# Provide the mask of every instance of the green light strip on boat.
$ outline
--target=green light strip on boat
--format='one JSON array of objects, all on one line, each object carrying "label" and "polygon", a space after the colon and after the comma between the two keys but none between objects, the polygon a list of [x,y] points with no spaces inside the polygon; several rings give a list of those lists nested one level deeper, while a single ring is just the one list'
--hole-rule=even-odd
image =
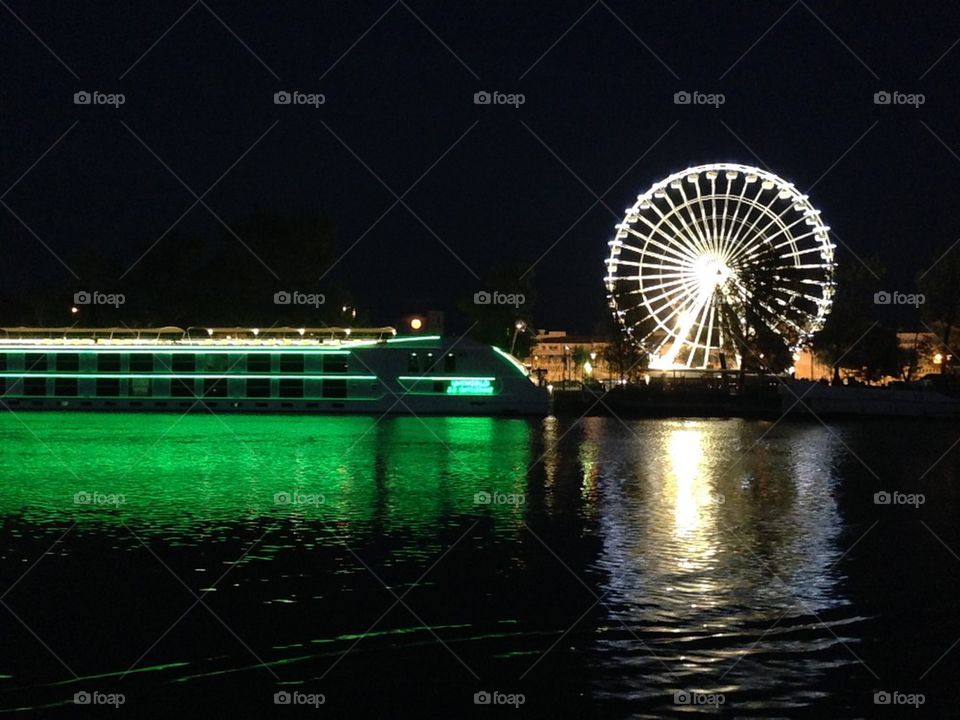
[{"label": "green light strip on boat", "polygon": [[163,373],[61,373],[31,372],[15,373],[0,373],[0,377],[11,378],[38,378],[113,379],[268,379],[317,380],[340,380],[373,381],[379,379],[374,375],[313,375],[289,373],[285,374],[203,374],[183,373],[179,374]]},{"label": "green light strip on boat", "polygon": [[10,346],[0,343],[0,353],[47,353],[52,354],[109,353],[156,354],[259,354],[282,353],[332,355],[350,355],[350,350],[337,350],[308,347],[287,346],[266,348],[261,346],[252,347],[248,346],[223,347],[183,346],[146,348],[142,346]]}]

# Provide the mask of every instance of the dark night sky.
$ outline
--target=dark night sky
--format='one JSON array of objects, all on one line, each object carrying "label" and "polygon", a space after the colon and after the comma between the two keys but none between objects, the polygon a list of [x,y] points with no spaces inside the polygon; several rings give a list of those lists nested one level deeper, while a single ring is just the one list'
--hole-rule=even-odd
[{"label": "dark night sky", "polygon": [[[536,265],[538,325],[589,330],[602,303],[603,259],[616,217],[595,201],[594,192],[618,215],[655,180],[689,165],[722,160],[764,165],[806,190],[843,243],[860,255],[879,253],[891,289],[911,290],[913,277],[932,263],[935,251],[960,237],[956,197],[960,184],[959,47],[960,9],[955,3],[797,2],[457,2],[199,2],[191,7],[191,3],[46,3],[8,0],[0,11],[2,194],[76,121],[76,127],[2,199],[58,256],[91,249],[129,264],[191,205],[194,197],[125,129],[123,122],[200,195],[275,122],[275,126],[204,199],[228,223],[259,208],[326,214],[335,225],[338,256],[365,234],[331,274],[377,319],[391,319],[399,307],[452,309],[457,298],[482,286],[474,277],[504,263]],[[10,212],[0,207],[4,292],[14,295],[34,283],[67,283],[69,273]],[[220,238],[221,225],[199,205],[182,220],[179,229],[199,238]],[[119,109],[73,105],[72,94],[82,89],[125,93],[127,102]],[[319,109],[273,105],[274,91],[324,92],[327,103]],[[727,101],[720,109],[673,105],[677,90],[723,92]],[[473,105],[473,93],[483,89],[526,94],[522,108]],[[921,108],[873,105],[878,89],[925,94]],[[406,197],[370,229],[398,196],[450,150]]]}]

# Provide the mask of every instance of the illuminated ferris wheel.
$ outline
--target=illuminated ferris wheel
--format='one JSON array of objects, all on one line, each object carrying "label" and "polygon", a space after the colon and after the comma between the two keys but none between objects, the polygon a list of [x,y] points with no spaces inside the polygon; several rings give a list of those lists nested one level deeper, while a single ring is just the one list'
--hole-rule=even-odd
[{"label": "illuminated ferris wheel", "polygon": [[640,196],[616,228],[615,238],[611,240],[605,280],[611,308],[627,335],[651,354],[651,367],[708,368],[742,363],[745,348],[776,345],[778,338],[786,350],[795,351],[820,329],[830,311],[834,292],[834,247],[827,226],[821,222],[819,211],[790,183],[766,171],[753,167],[723,163],[693,167],[665,178]]}]

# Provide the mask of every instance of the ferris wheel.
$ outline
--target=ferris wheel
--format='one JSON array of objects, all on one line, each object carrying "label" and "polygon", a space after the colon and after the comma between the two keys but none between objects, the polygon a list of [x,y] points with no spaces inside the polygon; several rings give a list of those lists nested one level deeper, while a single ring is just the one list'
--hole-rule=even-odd
[{"label": "ferris wheel", "polygon": [[792,184],[767,171],[744,165],[721,163],[693,167],[663,179],[637,198],[618,226],[610,246],[605,279],[610,306],[623,329],[631,339],[650,353],[652,367],[708,368],[742,362],[751,347],[777,345],[794,352],[821,328],[830,311],[834,292],[834,245],[817,209]]}]

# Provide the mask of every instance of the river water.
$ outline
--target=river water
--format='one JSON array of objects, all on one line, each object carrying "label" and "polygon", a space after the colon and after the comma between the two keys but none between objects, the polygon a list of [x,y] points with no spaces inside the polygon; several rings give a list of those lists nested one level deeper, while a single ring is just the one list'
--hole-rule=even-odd
[{"label": "river water", "polygon": [[426,418],[304,417],[118,414],[0,413],[0,710],[13,716],[74,717],[86,702],[113,716],[374,717],[887,717],[958,717],[955,683],[960,668],[960,522],[960,425],[897,421],[819,423],[815,421]]}]

